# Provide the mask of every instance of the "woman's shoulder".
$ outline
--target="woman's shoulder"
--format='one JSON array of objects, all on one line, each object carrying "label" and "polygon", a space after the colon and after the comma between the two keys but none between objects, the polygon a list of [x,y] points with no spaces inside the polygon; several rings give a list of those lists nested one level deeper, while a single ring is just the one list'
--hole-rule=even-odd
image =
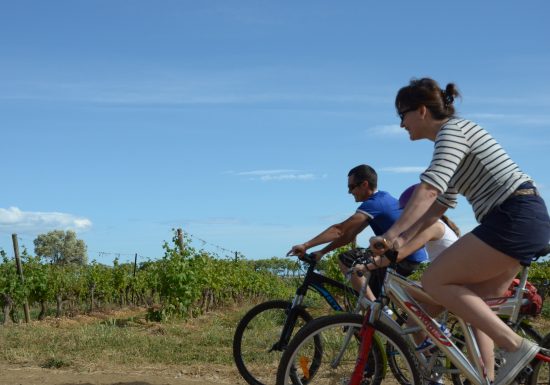
[{"label": "woman's shoulder", "polygon": [[457,117],[451,117],[442,127],[442,128],[447,129],[451,128],[453,129],[462,128],[468,125],[474,123],[471,121],[463,118]]},{"label": "woman's shoulder", "polygon": [[458,117],[454,117],[450,119],[442,126],[442,129],[451,130],[462,130],[460,131],[470,130],[474,128],[483,130],[483,129],[480,125],[475,122],[474,121]]},{"label": "woman's shoulder", "polygon": [[451,118],[442,126],[437,135],[436,140],[442,140],[455,138],[459,137],[465,140],[473,136],[480,135],[478,134],[486,135],[488,134],[485,129],[476,123],[470,120],[462,118]]}]

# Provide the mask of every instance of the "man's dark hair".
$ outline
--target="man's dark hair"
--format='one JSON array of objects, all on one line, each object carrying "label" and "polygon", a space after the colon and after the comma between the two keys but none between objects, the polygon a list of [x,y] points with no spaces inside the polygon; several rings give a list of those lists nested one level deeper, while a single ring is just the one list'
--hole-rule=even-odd
[{"label": "man's dark hair", "polygon": [[367,165],[363,164],[353,168],[349,171],[348,176],[353,176],[356,183],[367,180],[371,189],[376,190],[377,188],[377,174],[375,170],[371,167]]}]

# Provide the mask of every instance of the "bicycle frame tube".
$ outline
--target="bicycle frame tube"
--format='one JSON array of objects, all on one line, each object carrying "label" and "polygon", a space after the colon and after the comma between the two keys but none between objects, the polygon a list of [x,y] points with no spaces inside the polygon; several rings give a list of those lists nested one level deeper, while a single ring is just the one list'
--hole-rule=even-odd
[{"label": "bicycle frame tube", "polygon": [[[375,329],[367,324],[368,320],[373,309],[369,308],[365,316],[363,325],[360,331],[360,335],[361,339],[359,351],[360,353],[355,367],[350,380],[349,384],[352,385],[360,384],[363,377],[364,372],[368,357],[368,352],[370,351],[375,331]],[[375,304],[372,305],[376,306]]]},{"label": "bicycle frame tube", "polygon": [[295,297],[293,301],[293,307],[298,306],[303,304],[303,299],[309,288],[311,288],[318,292],[331,307],[333,309],[337,311],[342,311],[343,309],[341,305],[336,300],[332,294],[325,288],[325,284],[341,290],[351,292],[356,296],[358,296],[357,292],[346,285],[340,282],[325,276],[315,271],[316,263],[311,263],[307,270],[303,283],[297,288]]},{"label": "bicycle frame tube", "polygon": [[512,297],[502,297],[487,299],[485,301],[493,311],[499,315],[505,315],[510,317],[509,320],[511,323],[515,323],[519,317],[521,306],[529,301],[523,298],[527,281],[529,267],[525,266],[524,265],[519,283],[515,290],[515,295]]},{"label": "bicycle frame tube", "polygon": [[[282,329],[281,334],[276,346],[281,347],[286,347],[290,339],[298,317],[298,313],[295,309],[303,304],[304,298],[309,288],[313,289],[320,294],[333,310],[338,311],[342,311],[344,310],[334,297],[324,286],[324,283],[344,291],[350,291],[349,287],[342,283],[315,272],[316,263],[310,263],[303,282],[297,289],[291,307],[288,311],[286,319]],[[358,294],[354,291],[353,291],[354,295]]]},{"label": "bicycle frame tube", "polygon": [[338,311],[344,311],[343,307],[339,304],[332,294],[325,288],[325,284],[341,290],[345,292],[351,292],[355,297],[359,294],[348,286],[338,281],[334,280],[316,272],[312,272],[310,276],[307,277],[307,285],[313,289],[320,294],[333,310]]},{"label": "bicycle frame tube", "polygon": [[[382,311],[382,304],[379,300],[373,303],[363,298],[359,302],[368,312],[366,318],[367,322],[363,324],[362,333],[370,331],[374,333],[377,327],[373,326],[375,321],[380,322],[397,330],[402,336],[419,330],[425,330],[443,353],[449,358],[462,374],[466,376],[474,385],[490,385],[477,343],[471,326],[462,319],[455,316],[464,335],[466,350],[470,361],[464,354],[441,330],[439,324],[423,310],[415,298],[419,298],[420,301],[431,301],[435,303],[428,294],[424,292],[421,286],[396,273],[393,268],[388,268],[382,291],[382,297],[386,296],[409,315],[414,322],[418,325],[404,329]],[[523,299],[529,267],[523,266],[520,282],[516,289],[515,295],[511,297],[505,297],[488,299],[484,300],[496,314],[510,317],[508,321],[512,326],[517,323],[520,318],[520,308],[527,300]],[[370,345],[370,338],[359,352],[358,362],[352,375],[353,380],[349,385],[357,385],[361,383],[362,367],[359,368],[361,360],[365,360],[369,353]],[[540,353],[536,357],[550,363],[550,357]]]},{"label": "bicycle frame tube", "polygon": [[[441,331],[437,322],[426,313],[413,297],[417,292],[419,296],[427,296],[421,287],[414,283],[388,269],[386,277],[385,288],[386,295],[401,308],[406,311],[409,316],[429,334],[434,342],[445,354],[451,361],[474,385],[489,385],[489,381],[486,375],[473,332],[471,328],[464,321],[457,317],[464,334],[465,341],[469,354],[474,356],[469,360],[459,348],[454,344],[452,340]],[[370,322],[373,323],[377,312],[372,312]]]}]

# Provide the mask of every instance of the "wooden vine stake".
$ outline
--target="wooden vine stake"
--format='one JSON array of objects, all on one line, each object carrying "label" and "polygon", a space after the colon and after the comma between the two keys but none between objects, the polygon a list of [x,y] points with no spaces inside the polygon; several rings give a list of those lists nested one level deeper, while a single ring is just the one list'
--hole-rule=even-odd
[{"label": "wooden vine stake", "polygon": [[[12,234],[12,240],[14,249],[14,253],[16,262],[16,266],[17,272],[22,283],[24,284],[24,277],[23,273],[22,266],[19,254],[19,250],[18,243],[17,234]],[[30,322],[30,315],[28,301],[29,300],[25,299],[24,304],[24,312],[26,324]]]},{"label": "wooden vine stake", "polygon": [[181,228],[178,228],[177,230],[177,234],[178,246],[180,247],[180,251],[183,252],[184,248],[184,243],[183,232]]}]

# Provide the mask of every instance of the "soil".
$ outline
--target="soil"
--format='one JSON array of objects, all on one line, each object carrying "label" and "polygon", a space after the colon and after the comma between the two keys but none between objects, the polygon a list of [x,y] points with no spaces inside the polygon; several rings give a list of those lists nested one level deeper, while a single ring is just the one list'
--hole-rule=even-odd
[{"label": "soil", "polygon": [[245,384],[236,373],[236,369],[229,367],[218,367],[212,368],[208,366],[196,367],[188,367],[178,370],[150,370],[144,369],[140,371],[104,371],[78,372],[73,370],[51,369],[46,369],[38,367],[25,367],[0,364],[0,385],[200,385]]}]

